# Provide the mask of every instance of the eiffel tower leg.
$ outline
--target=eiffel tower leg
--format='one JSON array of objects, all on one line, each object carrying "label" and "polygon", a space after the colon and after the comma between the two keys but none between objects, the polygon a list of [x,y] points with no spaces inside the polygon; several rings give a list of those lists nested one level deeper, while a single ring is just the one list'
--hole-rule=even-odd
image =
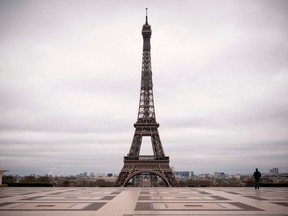
[{"label": "eiffel tower leg", "polygon": [[173,173],[171,172],[165,172],[165,176],[166,176],[168,183],[169,181],[169,186],[172,187],[178,187],[180,186]]},{"label": "eiffel tower leg", "polygon": [[121,171],[114,184],[115,187],[126,186],[124,185],[127,178],[129,174],[129,170],[128,172],[125,168],[125,163],[124,166]]}]

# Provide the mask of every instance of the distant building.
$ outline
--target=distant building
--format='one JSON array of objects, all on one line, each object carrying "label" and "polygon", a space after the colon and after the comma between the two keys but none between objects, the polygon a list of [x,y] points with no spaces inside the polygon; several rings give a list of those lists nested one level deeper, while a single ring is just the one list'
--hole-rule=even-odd
[{"label": "distant building", "polygon": [[2,185],[2,179],[4,172],[9,171],[7,170],[0,170],[0,185]]},{"label": "distant building", "polygon": [[279,169],[277,168],[273,168],[268,171],[272,174],[280,175],[279,174]]},{"label": "distant building", "polygon": [[214,177],[219,178],[225,178],[227,175],[223,172],[214,172]]},{"label": "distant building", "polygon": [[176,177],[181,178],[187,178],[195,176],[194,175],[193,171],[175,171],[173,172]]},{"label": "distant building", "polygon": [[205,173],[203,174],[199,174],[198,177],[204,179],[209,178],[212,176],[209,174]]}]

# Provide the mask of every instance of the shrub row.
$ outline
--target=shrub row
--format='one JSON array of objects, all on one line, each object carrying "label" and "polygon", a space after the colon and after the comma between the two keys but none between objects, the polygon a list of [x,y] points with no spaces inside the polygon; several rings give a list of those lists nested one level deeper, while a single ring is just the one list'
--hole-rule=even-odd
[{"label": "shrub row", "polygon": [[8,185],[6,186],[11,187],[52,187],[54,186],[50,183],[42,182],[30,182],[32,183],[26,182],[28,183],[24,182],[26,183],[8,183]]}]

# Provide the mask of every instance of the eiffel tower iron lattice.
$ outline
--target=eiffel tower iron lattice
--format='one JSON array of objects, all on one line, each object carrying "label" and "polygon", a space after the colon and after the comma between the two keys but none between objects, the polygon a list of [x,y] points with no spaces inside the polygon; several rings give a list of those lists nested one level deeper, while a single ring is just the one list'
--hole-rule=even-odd
[{"label": "eiffel tower iron lattice", "polygon": [[[146,21],[142,28],[143,44],[142,70],[141,79],[140,99],[137,122],[134,125],[135,131],[131,146],[128,155],[124,157],[124,165],[114,185],[115,186],[126,186],[130,179],[140,174],[150,174],[158,176],[162,179],[167,186],[172,187],[180,186],[179,185],[169,165],[169,156],[165,156],[158,130],[159,125],[156,121],[154,105],[151,60],[150,50],[151,48],[150,43],[151,33],[152,35],[151,27],[148,23],[147,8],[146,9]],[[140,155],[140,150],[143,136],[150,136],[153,150],[153,155]]]}]

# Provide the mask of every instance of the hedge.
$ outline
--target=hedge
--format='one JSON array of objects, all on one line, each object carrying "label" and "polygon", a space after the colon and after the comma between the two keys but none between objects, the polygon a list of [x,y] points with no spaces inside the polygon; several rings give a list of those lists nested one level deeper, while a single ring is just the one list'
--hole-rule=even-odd
[{"label": "hedge", "polygon": [[42,182],[35,182],[29,183],[29,182],[27,183],[8,183],[8,185],[6,186],[11,187],[52,187],[54,186],[50,183]]}]

